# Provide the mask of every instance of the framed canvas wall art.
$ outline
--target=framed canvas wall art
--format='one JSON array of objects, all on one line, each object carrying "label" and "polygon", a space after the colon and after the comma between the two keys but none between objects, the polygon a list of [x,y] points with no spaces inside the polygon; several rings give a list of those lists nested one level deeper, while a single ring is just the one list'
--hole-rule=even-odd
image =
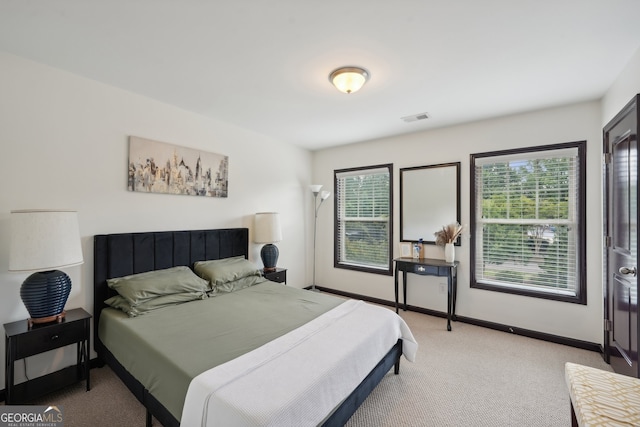
[{"label": "framed canvas wall art", "polygon": [[176,194],[210,197],[221,197],[226,198],[228,194],[228,156],[137,137],[129,136],[129,157],[128,190],[136,192]]}]

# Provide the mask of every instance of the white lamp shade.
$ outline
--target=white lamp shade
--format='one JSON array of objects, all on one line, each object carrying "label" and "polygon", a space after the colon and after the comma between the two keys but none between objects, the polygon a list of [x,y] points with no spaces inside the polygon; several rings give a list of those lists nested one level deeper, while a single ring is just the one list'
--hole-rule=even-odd
[{"label": "white lamp shade", "polygon": [[325,200],[329,197],[331,193],[328,191],[322,191],[320,194],[321,200]]},{"label": "white lamp shade", "polygon": [[273,212],[265,212],[261,213],[256,213],[254,219],[254,243],[274,243],[282,240],[282,234],[279,213]]},{"label": "white lamp shade", "polygon": [[314,184],[309,186],[310,190],[314,193],[319,193],[323,186],[324,185]]},{"label": "white lamp shade", "polygon": [[83,257],[77,215],[77,211],[49,210],[20,210],[11,212],[11,243],[9,267],[9,271],[44,271],[83,264]]}]

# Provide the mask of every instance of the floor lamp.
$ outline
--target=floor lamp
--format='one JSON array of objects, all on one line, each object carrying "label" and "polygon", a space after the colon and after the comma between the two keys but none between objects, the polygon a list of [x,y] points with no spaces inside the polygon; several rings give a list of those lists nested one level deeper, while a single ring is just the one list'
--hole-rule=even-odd
[{"label": "floor lamp", "polygon": [[[315,211],[314,228],[313,251],[313,280],[311,290],[316,291],[315,283],[316,261],[316,247],[317,225],[318,212],[321,205],[330,195],[330,191],[321,191],[323,185],[310,185],[310,189],[314,195],[314,205]],[[317,202],[318,195],[320,195],[320,203]]]}]

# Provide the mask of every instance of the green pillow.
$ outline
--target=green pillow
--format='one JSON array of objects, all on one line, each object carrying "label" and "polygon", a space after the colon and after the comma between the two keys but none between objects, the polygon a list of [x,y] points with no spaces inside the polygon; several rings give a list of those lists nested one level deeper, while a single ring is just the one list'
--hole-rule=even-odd
[{"label": "green pillow", "polygon": [[214,296],[218,293],[227,293],[232,292],[252,286],[259,283],[266,282],[267,279],[259,275],[254,275],[252,276],[244,277],[237,280],[224,283],[216,286],[210,296]]},{"label": "green pillow", "polygon": [[219,265],[233,263],[240,261],[246,260],[245,256],[243,255],[239,255],[239,256],[217,259],[213,260],[201,261],[196,262],[195,264],[202,263],[204,263],[212,265]]},{"label": "green pillow", "polygon": [[209,287],[207,281],[202,279],[196,275],[186,266],[180,266],[167,269],[151,271],[118,278],[108,279],[107,283],[109,287],[117,291],[132,306],[136,306],[143,302],[160,296],[179,293],[187,293],[194,292],[202,294],[206,293]]},{"label": "green pillow", "polygon": [[150,311],[168,306],[176,305],[182,303],[200,299],[205,299],[207,295],[200,292],[186,292],[184,293],[177,293],[164,295],[144,301],[137,305],[133,306],[123,297],[120,295],[116,295],[106,300],[105,303],[112,307],[120,310],[126,313],[131,317],[136,317],[145,314]]},{"label": "green pillow", "polygon": [[220,260],[200,261],[195,263],[194,270],[201,278],[208,280],[211,284],[212,288],[230,282],[246,277],[253,276],[261,276],[260,270],[252,263],[241,256],[241,257],[226,258]]}]

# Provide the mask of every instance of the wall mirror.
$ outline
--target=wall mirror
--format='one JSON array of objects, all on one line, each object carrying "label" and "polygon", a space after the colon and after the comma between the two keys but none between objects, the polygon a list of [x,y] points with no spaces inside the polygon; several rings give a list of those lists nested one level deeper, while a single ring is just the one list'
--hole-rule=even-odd
[{"label": "wall mirror", "polygon": [[[418,241],[421,237],[424,244],[435,244],[435,238],[434,233],[443,226],[461,220],[460,209],[460,162],[405,168],[400,168],[400,241]],[[460,246],[460,238],[458,238],[454,244]]]}]

